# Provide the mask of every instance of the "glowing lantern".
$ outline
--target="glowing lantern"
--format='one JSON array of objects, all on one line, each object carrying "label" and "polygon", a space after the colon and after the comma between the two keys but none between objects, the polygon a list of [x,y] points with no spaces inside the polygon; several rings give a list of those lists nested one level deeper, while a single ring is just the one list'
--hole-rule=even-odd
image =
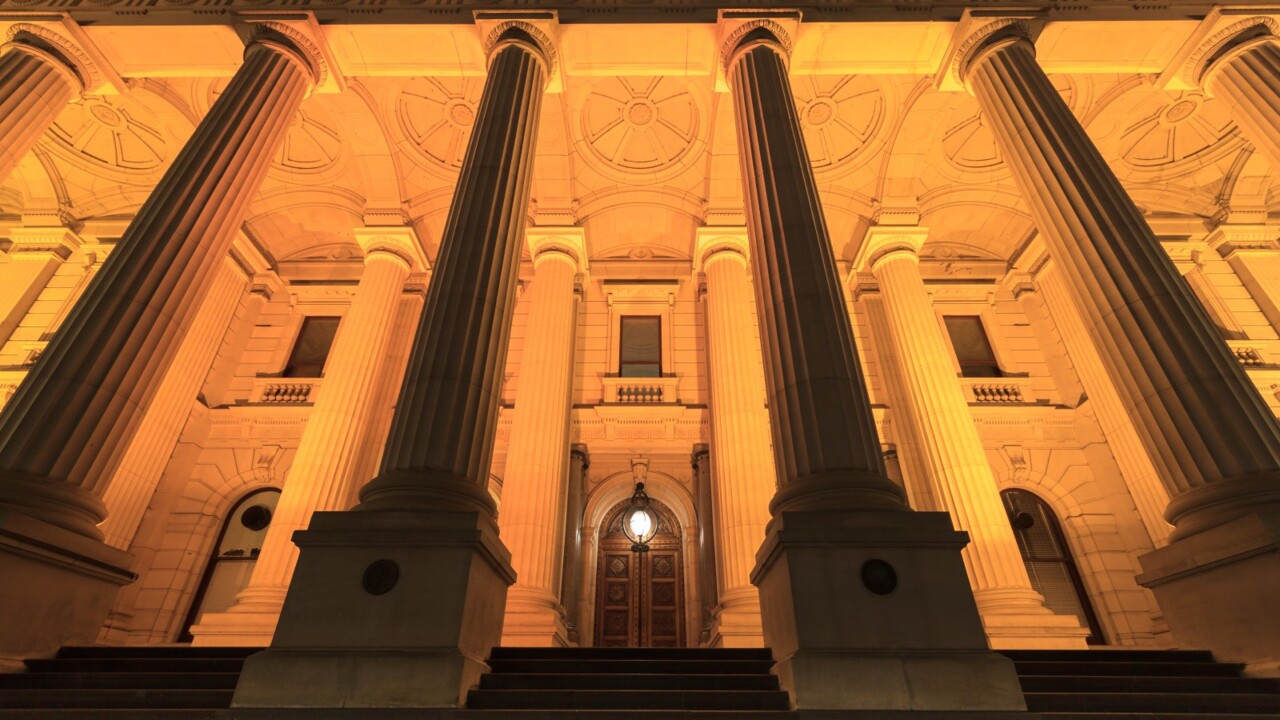
[{"label": "glowing lantern", "polygon": [[637,552],[645,552],[649,551],[648,544],[656,534],[659,528],[658,514],[650,507],[650,500],[645,492],[643,483],[637,483],[629,506],[623,515],[622,530],[627,539],[632,542],[632,551]]}]

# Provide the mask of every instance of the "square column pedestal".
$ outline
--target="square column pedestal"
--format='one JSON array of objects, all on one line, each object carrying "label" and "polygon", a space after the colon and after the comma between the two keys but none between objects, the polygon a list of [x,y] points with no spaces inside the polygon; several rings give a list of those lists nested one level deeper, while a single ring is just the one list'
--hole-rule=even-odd
[{"label": "square column pedestal", "polygon": [[129,569],[134,559],[130,554],[84,536],[21,514],[0,512],[0,619],[0,672],[23,670],[23,659],[52,657],[61,646],[93,644],[121,587],[137,578]]},{"label": "square column pedestal", "polygon": [[948,514],[900,511],[783,512],[774,519],[758,555],[751,581],[759,588],[765,641],[777,660],[774,669],[798,710],[961,711],[1025,713],[1026,707],[1012,661],[989,650],[960,553],[969,540],[966,533],[953,530]]},{"label": "square column pedestal", "polygon": [[1180,647],[1210,649],[1218,661],[1246,663],[1246,675],[1280,677],[1280,625],[1277,621],[1277,601],[1280,597],[1280,513],[1248,515],[1172,543],[1138,558],[1145,571],[1135,579],[1153,592],[1173,637]]},{"label": "square column pedestal", "polygon": [[268,708],[307,707],[320,708],[459,707],[486,668],[485,657],[500,641],[507,590],[515,579],[508,554],[491,521],[476,512],[416,511],[325,512],[313,514],[309,528],[294,535],[300,554],[271,647],[247,659],[233,700],[234,718],[255,718],[254,708],[263,708],[262,717],[272,717]]}]

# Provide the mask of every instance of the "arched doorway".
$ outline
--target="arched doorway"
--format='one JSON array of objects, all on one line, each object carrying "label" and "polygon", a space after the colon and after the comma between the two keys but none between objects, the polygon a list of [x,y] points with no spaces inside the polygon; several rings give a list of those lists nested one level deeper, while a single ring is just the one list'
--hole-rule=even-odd
[{"label": "arched doorway", "polygon": [[193,639],[189,629],[198,623],[205,613],[219,613],[227,610],[234,604],[237,594],[247,586],[281,492],[275,489],[262,489],[248,494],[234,506],[223,527],[195,595],[179,641],[188,642]]},{"label": "arched doorway", "polygon": [[651,500],[651,505],[659,514],[659,528],[646,553],[635,553],[622,531],[623,513],[631,503],[628,498],[611,509],[600,536],[597,567],[595,647],[683,647],[685,643],[685,597],[682,550],[682,531],[671,510],[657,500]]},{"label": "arched doorway", "polygon": [[1009,489],[1001,493],[1025,565],[1034,589],[1044,597],[1045,605],[1056,614],[1075,615],[1083,627],[1089,628],[1090,634],[1086,641],[1090,644],[1105,644],[1105,640],[1083,584],[1082,580],[1056,516],[1047,503],[1033,493],[1019,489]]}]

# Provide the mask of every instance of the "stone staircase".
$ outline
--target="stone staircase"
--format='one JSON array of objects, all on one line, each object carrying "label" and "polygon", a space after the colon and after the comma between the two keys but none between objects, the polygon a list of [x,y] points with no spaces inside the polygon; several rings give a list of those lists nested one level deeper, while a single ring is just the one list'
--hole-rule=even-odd
[{"label": "stone staircase", "polygon": [[[769,672],[770,654],[765,650],[495,648],[490,661],[492,669],[469,694],[467,709],[360,712],[358,716],[410,720],[536,720],[558,718],[585,720],[815,720],[853,715],[787,711],[787,698]],[[1030,709],[1046,720],[1280,720],[1280,680],[1241,677],[1239,665],[1214,662],[1208,652],[1139,650],[1031,651],[1006,651],[1015,662]],[[228,708],[243,660],[257,648],[121,647],[63,648],[54,659],[28,661],[27,673],[0,675],[0,720],[215,720],[234,717]],[[356,715],[297,710],[279,713],[290,720],[319,720]]]},{"label": "stone staircase", "polygon": [[1235,720],[1275,720],[1280,717],[1280,680],[1241,677],[1241,665],[1215,662],[1208,651],[1100,649],[1096,650],[1040,650],[1006,651],[1002,653],[1014,660],[1029,710],[1048,720],[1208,720],[1215,717]]}]

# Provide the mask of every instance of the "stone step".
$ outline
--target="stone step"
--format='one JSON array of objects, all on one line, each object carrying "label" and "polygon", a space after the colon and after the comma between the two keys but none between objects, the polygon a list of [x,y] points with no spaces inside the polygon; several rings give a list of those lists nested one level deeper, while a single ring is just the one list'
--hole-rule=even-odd
[{"label": "stone step", "polygon": [[1280,695],[1249,693],[1096,693],[1083,692],[1061,693],[1044,693],[1024,692],[1029,711],[1035,712],[1167,713],[1215,713],[1226,714],[1249,713],[1280,713]]},{"label": "stone step", "polygon": [[239,674],[234,672],[218,673],[196,673],[168,672],[150,673],[106,672],[89,673],[81,672],[59,672],[55,673],[33,672],[32,673],[0,674],[0,689],[15,688],[36,689],[40,688],[83,689],[161,689],[176,688],[199,689],[235,689]]},{"label": "stone step", "polygon": [[205,658],[245,658],[264,649],[260,647],[194,647],[187,645],[161,645],[157,646],[68,646],[60,649],[55,657],[64,659],[77,658]]},{"label": "stone step", "polygon": [[221,711],[216,709],[12,709],[3,711],[3,720],[219,720]]},{"label": "stone step", "polygon": [[1085,676],[1152,676],[1175,677],[1238,677],[1244,665],[1230,663],[1140,662],[1105,660],[1090,663],[1076,662],[1016,660],[1015,667],[1019,677],[1045,675],[1062,676],[1070,675]]},{"label": "stone step", "polygon": [[1050,712],[1042,712],[1037,715],[1043,720],[1276,720],[1280,716],[1270,713],[1261,714],[1255,713],[1148,713],[1144,712],[1134,713]]},{"label": "stone step", "polygon": [[740,691],[666,690],[639,691],[635,690],[487,690],[471,690],[468,696],[467,709],[553,709],[566,711],[582,709],[617,710],[625,709],[648,710],[714,710],[727,711],[750,710],[789,710],[789,700],[786,693],[779,691]]},{"label": "stone step", "polygon": [[90,708],[99,709],[178,708],[213,709],[230,707],[233,690],[153,689],[115,689],[111,690],[93,689],[7,689],[0,693],[0,709],[25,708]]},{"label": "stone step", "polygon": [[1102,693],[1121,692],[1142,693],[1280,693],[1280,679],[1269,678],[1126,676],[1031,675],[1020,677],[1023,692]]},{"label": "stone step", "polygon": [[70,672],[90,673],[103,672],[129,672],[228,673],[240,673],[244,662],[243,658],[208,658],[160,657],[134,658],[60,658],[27,660],[25,663],[31,672],[65,673]]},{"label": "stone step", "polygon": [[692,648],[609,648],[595,647],[571,648],[494,647],[489,657],[496,659],[530,660],[541,659],[588,660],[616,660],[627,659],[668,660],[745,661],[772,662],[771,650],[765,649],[714,649]]},{"label": "stone step", "polygon": [[1172,650],[1112,648],[1045,650],[1002,650],[996,652],[1016,661],[1099,662],[1146,662],[1213,663],[1214,659],[1211,652],[1204,650]]},{"label": "stone step", "polygon": [[489,673],[481,677],[479,689],[498,689],[513,690],[522,689],[571,690],[577,689],[606,690],[707,690],[736,691],[740,690],[777,691],[779,687],[777,677],[770,674],[736,675],[716,674],[693,675],[669,674],[612,674],[590,673],[564,674],[538,673]]},{"label": "stone step", "polygon": [[534,660],[514,659],[490,659],[489,664],[493,673],[532,673],[577,674],[587,673],[610,674],[768,674],[772,665],[772,661],[741,661],[737,660],[721,661],[651,659],[581,660],[538,659]]}]

